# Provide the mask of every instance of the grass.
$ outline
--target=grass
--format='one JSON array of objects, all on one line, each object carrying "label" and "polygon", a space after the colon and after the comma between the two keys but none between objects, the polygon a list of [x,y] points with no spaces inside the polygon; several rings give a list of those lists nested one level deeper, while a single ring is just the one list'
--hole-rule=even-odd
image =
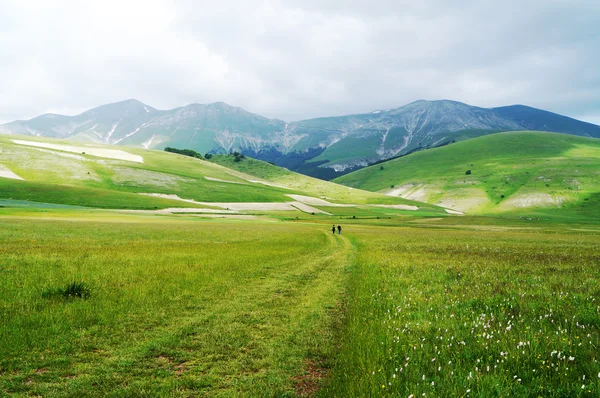
[{"label": "grass", "polygon": [[[401,204],[414,202],[370,192],[353,189],[298,174],[262,161],[246,158],[234,163],[232,156],[214,155],[210,162],[172,153],[123,147],[118,149],[143,157],[144,163],[138,163],[97,157],[83,153],[88,146],[81,144],[82,153],[71,153],[15,144],[12,139],[33,140],[29,137],[0,135],[1,167],[6,167],[26,181],[1,178],[0,199],[26,200],[51,203],[106,208],[146,209],[172,207],[196,207],[184,202],[151,198],[140,199],[138,193],[176,194],[182,198],[205,202],[279,202],[292,201],[286,194],[296,194],[328,198],[331,202],[364,204],[368,203]],[[34,140],[57,144],[76,145],[70,141],[36,137]],[[437,207],[420,204],[430,211],[442,211]],[[93,147],[116,149],[111,146],[94,145]]]},{"label": "grass", "polygon": [[[174,207],[207,207],[191,203],[136,194],[135,193],[114,191],[105,189],[90,188],[25,181],[0,178],[0,194],[3,198],[38,203],[47,203],[43,205],[35,205],[45,207],[49,204],[55,204],[114,209],[143,209],[147,210]],[[8,206],[15,206],[18,204],[2,201]]]},{"label": "grass", "polygon": [[[112,159],[106,159],[83,154],[66,153],[59,151],[34,148],[13,143],[12,139],[20,139],[31,140],[31,137],[0,136],[0,147],[3,155],[2,164],[30,183],[66,186],[82,189],[111,191],[116,195],[120,193],[153,193],[176,194],[183,198],[209,202],[282,202],[288,200],[283,189],[248,182],[243,178],[252,178],[242,174],[232,175],[228,169],[205,161],[162,151],[152,151],[133,148],[120,147],[119,149],[143,157],[143,164]],[[73,142],[47,139],[37,141],[73,145]],[[171,203],[169,207],[190,207],[181,203],[175,206]],[[228,181],[232,183],[206,179],[206,177]],[[104,148],[115,149],[111,146],[99,146]],[[65,193],[64,199],[73,196]],[[6,184],[12,183],[16,180],[7,180]],[[3,197],[7,197],[5,192],[0,191]],[[52,203],[67,203],[61,201]]]},{"label": "grass", "polygon": [[600,272],[597,266],[600,255],[597,233],[567,233],[555,228],[545,232],[514,229],[502,231],[450,229],[441,230],[368,227],[345,228],[358,252],[349,280],[346,317],[341,334],[341,344],[330,382],[322,392],[321,396],[384,396],[521,397],[599,396],[600,392],[600,367],[597,348],[600,343]]},{"label": "grass", "polygon": [[[363,169],[335,179],[338,183],[366,190],[383,192],[403,188],[405,196],[433,203],[477,213],[491,213],[519,211],[528,208],[558,207],[567,211],[581,206],[586,199],[599,192],[600,144],[598,140],[560,134],[537,132],[511,132],[494,134],[465,141],[439,148],[423,151]],[[538,202],[524,203],[527,199],[538,196]]]},{"label": "grass", "polygon": [[262,161],[246,157],[239,162],[235,162],[233,156],[225,155],[214,155],[210,161],[231,169],[283,186],[295,191],[302,192],[306,195],[324,198],[334,203],[369,204],[402,204],[417,205],[430,211],[440,211],[440,209],[434,206],[427,206],[426,204],[400,198],[387,196],[363,190],[351,189],[341,185],[307,176],[292,172],[284,168]]},{"label": "grass", "polygon": [[[19,396],[33,395],[52,396],[180,396],[293,395],[306,363],[320,363],[332,357],[332,312],[339,303],[350,246],[343,239],[336,240],[314,226],[250,222],[206,221],[187,222],[167,219],[149,224],[131,216],[132,222],[113,223],[11,219],[3,219],[0,231],[0,274],[0,391]],[[70,296],[73,291],[90,291],[86,300],[48,300],[48,296]],[[67,281],[83,282],[84,289],[74,285],[65,286]]]},{"label": "grass", "polygon": [[356,396],[536,396],[597,396],[600,392],[597,348],[600,343],[599,226],[504,217],[410,217],[342,219],[343,235],[331,235],[331,217],[309,217],[293,222],[250,220],[207,220],[190,217],[125,215],[101,211],[20,208],[0,210],[0,379],[0,391],[17,396],[293,396],[300,394],[343,397]]}]

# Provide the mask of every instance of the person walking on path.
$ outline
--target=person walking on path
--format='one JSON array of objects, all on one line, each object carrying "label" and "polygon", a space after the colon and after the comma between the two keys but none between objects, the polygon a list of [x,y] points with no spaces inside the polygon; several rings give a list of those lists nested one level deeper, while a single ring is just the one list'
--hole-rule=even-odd
[{"label": "person walking on path", "polygon": [[338,234],[341,234],[342,227],[340,226],[342,225],[339,225],[337,226]]},{"label": "person walking on path", "polygon": [[335,231],[336,229],[334,224],[332,227],[332,233],[335,234]]}]

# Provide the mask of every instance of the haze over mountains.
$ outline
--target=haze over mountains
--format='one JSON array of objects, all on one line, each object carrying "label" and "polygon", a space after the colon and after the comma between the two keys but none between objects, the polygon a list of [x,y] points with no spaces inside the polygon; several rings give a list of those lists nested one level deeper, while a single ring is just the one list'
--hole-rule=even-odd
[{"label": "haze over mountains", "polygon": [[588,137],[600,138],[600,126],[595,125],[531,107],[516,105],[487,109],[447,100],[431,101],[420,100],[398,108],[353,115],[319,118],[287,123],[277,119],[269,119],[220,102],[209,104],[192,104],[170,110],[159,110],[133,99],[94,108],[75,116],[47,114],[28,120],[11,122],[0,126],[0,133],[17,134],[71,139],[80,141],[161,149],[167,146],[193,149],[200,152],[223,153],[237,151],[310,175],[329,179],[378,161],[409,153],[420,149],[441,146],[456,141],[502,131],[532,130],[549,131]]}]

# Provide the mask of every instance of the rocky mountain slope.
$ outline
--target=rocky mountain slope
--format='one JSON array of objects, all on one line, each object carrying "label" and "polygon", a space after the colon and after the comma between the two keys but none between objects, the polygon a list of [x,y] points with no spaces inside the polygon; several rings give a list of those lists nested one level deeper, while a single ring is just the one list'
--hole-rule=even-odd
[{"label": "rocky mountain slope", "polygon": [[275,119],[269,119],[220,102],[211,104],[193,104],[170,110],[159,110],[135,100],[128,100],[95,108],[75,116],[47,114],[28,120],[11,122],[0,126],[0,133],[19,134],[71,139],[81,141],[159,149],[167,146],[193,149],[200,152],[223,153],[237,151],[310,175],[329,179],[375,162],[426,148],[442,146],[451,142],[502,131],[533,129],[600,138],[600,127],[556,114],[520,105],[488,109],[448,100],[432,101],[417,101],[399,108],[354,115],[320,118],[288,123]]}]

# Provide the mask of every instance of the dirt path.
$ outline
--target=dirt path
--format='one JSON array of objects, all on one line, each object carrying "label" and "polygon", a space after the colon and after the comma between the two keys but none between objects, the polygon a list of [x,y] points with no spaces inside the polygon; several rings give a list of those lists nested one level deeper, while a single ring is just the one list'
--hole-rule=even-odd
[{"label": "dirt path", "polygon": [[[228,211],[267,211],[271,210],[290,211],[299,210],[308,213],[317,213],[329,215],[332,214],[297,201],[293,202],[208,202],[200,202],[190,199],[184,199],[174,194],[146,193],[141,193],[139,194],[150,196],[159,197],[167,199],[176,200],[207,206],[215,207],[219,207]],[[203,212],[203,209],[197,209],[196,212]],[[167,209],[166,212],[172,212],[173,209]],[[213,210],[212,212],[217,212]]]}]

